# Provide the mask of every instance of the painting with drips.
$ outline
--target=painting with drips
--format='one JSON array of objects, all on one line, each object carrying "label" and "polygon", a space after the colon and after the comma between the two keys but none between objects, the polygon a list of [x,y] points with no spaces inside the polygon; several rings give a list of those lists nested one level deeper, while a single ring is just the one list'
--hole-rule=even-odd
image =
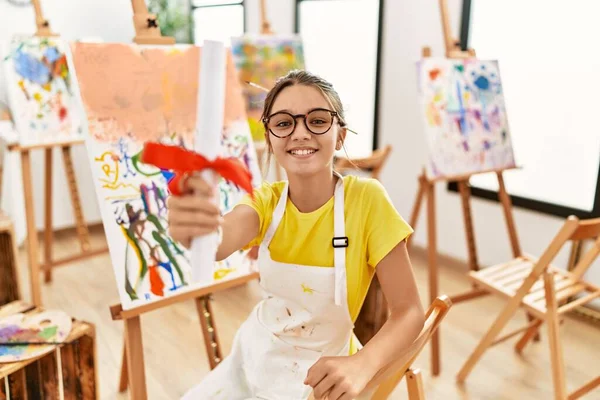
[{"label": "painting with drips", "polygon": [[[83,111],[87,117],[87,123],[84,127],[94,177],[115,274],[123,308],[127,309],[156,300],[177,292],[197,288],[191,282],[189,250],[169,237],[166,201],[169,194],[167,185],[173,174],[141,162],[142,145],[149,141],[175,145],[190,149],[194,149],[201,48],[194,46],[163,47],[122,44],[94,44],[72,43],[70,59],[76,75]],[[246,117],[241,89],[234,65],[229,54],[226,87],[224,127],[222,134],[222,157],[236,157],[244,162],[253,175],[255,186],[260,183],[260,173]],[[239,252],[214,265],[215,280],[231,278],[252,272],[251,263],[244,252]],[[232,210],[244,193],[234,185],[223,180],[219,182],[222,213]]]},{"label": "painting with drips", "polygon": [[80,119],[75,111],[72,78],[65,56],[66,42],[57,37],[14,36],[5,49],[2,61],[4,67],[6,86],[10,107],[18,133],[18,141],[23,144],[33,144],[65,141],[80,138],[81,132]]},{"label": "painting with drips", "polygon": [[418,62],[418,90],[419,100],[429,152],[427,166],[427,173],[430,178],[447,177],[515,167],[515,162],[498,63],[494,61],[468,59],[460,60],[427,58]]}]

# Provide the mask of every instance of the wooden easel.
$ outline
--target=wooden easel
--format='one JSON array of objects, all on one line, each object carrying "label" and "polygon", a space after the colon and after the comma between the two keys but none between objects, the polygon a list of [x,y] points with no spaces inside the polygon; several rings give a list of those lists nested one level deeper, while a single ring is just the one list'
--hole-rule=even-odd
[{"label": "wooden easel", "polygon": [[[64,265],[103,253],[108,251],[108,247],[92,250],[89,241],[89,233],[83,214],[77,186],[71,154],[71,148],[75,145],[80,145],[84,143],[84,139],[74,139],[68,141],[28,145],[24,145],[17,143],[10,143],[6,146],[8,151],[18,151],[21,155],[23,189],[26,215],[27,235],[27,244],[30,272],[30,279],[32,302],[35,306],[42,306],[39,272],[44,270],[45,282],[50,282],[52,278],[52,268]],[[53,149],[57,147],[61,147],[68,187],[76,223],[76,230],[80,241],[81,253],[76,255],[53,261],[52,250],[53,238],[52,215],[52,203]],[[35,218],[30,155],[31,150],[45,149],[45,208],[44,245],[44,262],[40,265],[38,250],[39,246]],[[37,30],[35,36],[44,37],[52,37],[57,36],[51,29],[49,23],[43,16],[39,0],[33,0],[36,17]]]},{"label": "wooden easel", "polygon": [[267,35],[271,35],[274,33],[271,29],[271,27],[266,14],[266,0],[262,0],[260,1],[261,21],[261,33]]},{"label": "wooden easel", "polygon": [[[259,278],[258,272],[253,272],[247,275],[223,281],[210,286],[176,294],[146,305],[127,310],[122,309],[122,304],[117,304],[110,307],[112,320],[124,320],[124,344],[119,385],[119,391],[123,392],[129,388],[131,400],[144,400],[148,398],[147,393],[142,338],[141,315],[159,309],[190,300],[194,300],[197,310],[203,335],[210,368],[214,369],[223,359],[212,309],[210,302],[212,294],[220,291],[239,286]],[[174,39],[160,36],[160,31],[157,25],[147,29],[152,33],[145,35],[143,30],[137,30],[136,43],[161,45],[174,43]],[[150,15],[143,0],[132,0],[134,14],[134,24]]]},{"label": "wooden easel", "polygon": [[134,38],[134,42],[138,44],[155,44],[168,45],[175,44],[175,38],[171,37],[163,37],[161,34],[158,20],[156,15],[150,14],[144,0],[132,0],[132,6],[134,14],[133,18],[133,22],[136,35]]},{"label": "wooden easel", "polygon": [[[460,193],[468,252],[468,264],[471,271],[479,271],[479,264],[476,250],[470,203],[471,195],[469,181],[471,176],[483,173],[494,172],[498,180],[499,188],[499,199],[502,205],[507,226],[513,257],[521,256],[521,250],[513,218],[511,200],[505,188],[503,174],[506,169],[483,171],[476,174],[469,174],[457,176],[428,179],[424,169],[419,178],[419,188],[410,218],[410,225],[415,229],[422,203],[427,200],[427,240],[429,279],[429,297],[432,302],[439,296],[438,281],[435,185],[438,181],[446,184],[450,182],[456,182]],[[440,10],[447,58],[463,58],[474,57],[475,53],[472,49],[465,52],[460,49],[460,43],[452,37],[450,31],[449,18],[446,0],[439,0]],[[439,329],[434,334],[431,341],[432,348],[431,355],[432,375],[437,376],[440,372],[440,356]],[[489,294],[488,290],[474,287],[470,291],[451,297],[451,302],[455,304],[480,297]],[[423,50],[423,57],[431,57],[431,49],[426,46]]]}]

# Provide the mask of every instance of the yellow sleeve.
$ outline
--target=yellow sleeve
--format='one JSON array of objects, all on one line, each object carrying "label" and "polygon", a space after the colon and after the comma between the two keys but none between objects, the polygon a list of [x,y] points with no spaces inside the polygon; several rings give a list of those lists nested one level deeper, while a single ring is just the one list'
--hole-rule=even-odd
[{"label": "yellow sleeve", "polygon": [[365,235],[367,242],[367,261],[370,266],[374,268],[397,244],[406,239],[413,233],[413,229],[405,221],[395,208],[389,197],[388,193],[380,182],[374,179],[370,179],[369,185],[366,185],[364,194],[366,215],[364,219],[365,229]]},{"label": "yellow sleeve", "polygon": [[262,242],[262,240],[271,221],[274,208],[277,201],[272,185],[267,182],[263,182],[259,187],[255,188],[253,192],[254,198],[251,198],[249,194],[245,194],[236,206],[246,205],[254,209],[258,213],[260,227],[258,235],[247,244],[242,250],[246,250],[258,245]]}]

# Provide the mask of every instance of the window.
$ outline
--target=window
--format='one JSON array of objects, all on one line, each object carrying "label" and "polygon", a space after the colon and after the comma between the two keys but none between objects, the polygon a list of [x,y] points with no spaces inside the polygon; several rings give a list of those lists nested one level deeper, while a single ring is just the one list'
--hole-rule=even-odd
[{"label": "window", "polygon": [[[600,90],[600,50],[597,45],[600,29],[597,18],[600,13],[600,3],[596,0],[566,0],[555,2],[540,0],[505,0],[501,2],[491,2],[484,0],[464,0],[461,42],[464,48],[472,47],[480,59],[495,59],[499,62],[515,156],[522,169],[505,172],[506,185],[515,205],[562,217],[573,214],[583,218],[600,216],[600,128],[598,124],[598,94]],[[473,195],[495,199],[498,187],[494,174],[472,176]]]},{"label": "window", "polygon": [[219,40],[229,45],[231,36],[239,36],[243,34],[245,30],[245,18],[244,5],[242,0],[192,0],[192,10],[194,25],[194,43],[200,45],[206,40]]},{"label": "window", "polygon": [[[361,157],[370,155],[377,146],[378,89],[381,48],[383,0],[296,0],[296,31],[301,35],[303,40],[306,69],[331,82],[340,96],[345,110],[348,127],[359,134],[348,133],[345,147],[350,157]],[[345,155],[342,149],[339,155]],[[355,21],[360,21],[359,27]]]}]

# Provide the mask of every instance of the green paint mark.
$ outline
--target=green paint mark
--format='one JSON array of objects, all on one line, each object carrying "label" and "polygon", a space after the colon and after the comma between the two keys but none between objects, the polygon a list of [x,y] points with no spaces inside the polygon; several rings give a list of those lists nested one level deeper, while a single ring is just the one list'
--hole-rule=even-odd
[{"label": "green paint mark", "polygon": [[55,336],[58,330],[58,326],[52,326],[50,327],[45,328],[37,335],[41,338],[45,340],[48,340]]}]

